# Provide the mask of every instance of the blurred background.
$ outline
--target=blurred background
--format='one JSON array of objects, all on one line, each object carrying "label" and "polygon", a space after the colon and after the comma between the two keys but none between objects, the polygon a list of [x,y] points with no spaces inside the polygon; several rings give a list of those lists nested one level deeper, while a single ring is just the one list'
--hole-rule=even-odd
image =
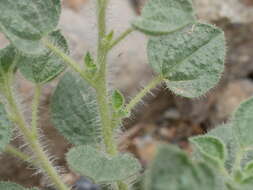
[{"label": "blurred background", "polygon": [[[137,156],[145,167],[152,160],[157,144],[161,142],[177,144],[187,151],[191,151],[187,141],[188,137],[204,133],[214,127],[225,122],[240,102],[253,95],[253,0],[193,0],[199,18],[204,22],[210,22],[222,28],[225,32],[227,40],[227,47],[226,70],[218,86],[210,91],[207,95],[197,99],[187,99],[175,96],[162,86],[154,89],[152,95],[145,97],[144,103],[137,107],[133,116],[124,122],[124,132],[119,139],[119,148],[122,152],[129,151]],[[146,49],[147,37],[135,31],[123,42],[110,53],[109,60],[110,86],[119,88],[124,94],[128,100],[136,94],[154,75],[147,63]],[[85,51],[95,52],[97,34],[96,29],[96,23],[95,0],[63,0],[63,7],[61,20],[59,26],[67,38],[74,58],[81,63]],[[51,95],[58,81],[56,81],[44,87],[40,112],[41,118],[40,123],[45,135],[49,151],[56,155],[58,166],[65,166],[64,154],[71,146],[59,135],[50,122],[50,112],[49,107]],[[108,12],[108,29],[114,30],[116,34],[122,32],[130,26],[130,22],[139,14],[146,0],[111,0]],[[35,175],[33,170],[29,169],[27,165],[8,155],[0,155],[0,180],[11,180],[29,187],[35,185],[44,186],[45,180],[39,175]],[[17,87],[28,118],[30,114],[29,110],[33,94],[33,86],[22,78],[22,76],[18,76],[18,82]],[[68,183],[72,183],[78,178],[67,169],[64,178]],[[8,43],[0,33],[0,49]],[[12,141],[17,146],[22,146],[17,138]]]}]

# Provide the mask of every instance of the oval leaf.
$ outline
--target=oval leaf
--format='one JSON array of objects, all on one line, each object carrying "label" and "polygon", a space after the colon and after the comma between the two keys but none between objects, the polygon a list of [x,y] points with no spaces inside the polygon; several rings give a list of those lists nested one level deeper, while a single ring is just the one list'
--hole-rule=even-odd
[{"label": "oval leaf", "polygon": [[[56,77],[62,72],[63,72],[66,67],[66,66],[63,60],[52,52],[51,50],[46,50],[43,54],[34,56],[26,54],[23,54],[19,56],[18,61],[18,69],[19,67],[21,73],[25,76],[25,78],[35,83],[45,83],[50,81]],[[48,41],[49,40],[64,52],[69,53],[67,42],[63,36],[61,35],[60,31],[54,31],[56,32],[52,32],[48,37]]]},{"label": "oval leaf", "polygon": [[157,35],[160,34],[167,34],[173,32],[182,28],[194,22],[195,20],[192,4],[189,0],[149,0],[145,6],[142,12],[141,17],[137,18],[133,23],[134,27],[144,32],[144,33]]},{"label": "oval leaf", "polygon": [[115,90],[112,95],[112,102],[113,108],[117,111],[121,109],[122,109],[125,104],[125,99],[121,92],[119,90]]},{"label": "oval leaf", "polygon": [[244,148],[251,147],[253,144],[253,139],[251,134],[253,134],[253,119],[252,115],[253,111],[253,98],[250,98],[250,99],[242,103],[239,107],[235,112],[232,117],[232,123],[233,121],[232,130],[234,135],[237,139],[241,147]]},{"label": "oval leaf", "polygon": [[168,190],[168,186],[172,190],[191,190],[189,189],[196,190],[220,190],[220,186],[217,186],[218,180],[212,170],[206,165],[202,163],[198,164],[193,163],[183,151],[173,146],[163,145],[159,147],[158,152],[154,160],[151,164],[150,169],[147,174],[145,182],[146,188],[144,189],[151,190]]},{"label": "oval leaf", "polygon": [[120,180],[124,180],[135,175],[140,171],[141,167],[138,160],[127,154],[110,157],[104,154],[89,146],[79,146],[79,147],[71,149],[67,155],[67,160],[70,167],[75,171],[84,176],[90,177],[94,182],[99,183],[114,182]]},{"label": "oval leaf", "polygon": [[8,0],[0,0],[0,13],[1,11],[0,20],[0,29],[12,43],[17,48],[28,53],[34,52],[38,53],[43,49],[39,43],[39,41],[42,37],[46,36],[55,29],[58,23],[61,9],[60,0],[20,0],[16,1]]},{"label": "oval leaf", "polygon": [[224,69],[225,43],[224,33],[219,29],[210,25],[198,23],[200,24],[195,24],[187,29],[173,34],[164,36],[151,38],[148,44],[148,51],[149,63],[156,72],[163,75],[168,80],[167,83],[168,88],[177,94],[187,97],[198,97],[206,92],[218,82]]},{"label": "oval leaf", "polygon": [[7,113],[6,113],[4,105],[0,103],[0,153],[4,151],[6,146],[10,143],[12,135],[12,124],[8,118]]},{"label": "oval leaf", "polygon": [[232,124],[230,123],[226,124],[224,124],[220,126],[218,126],[214,129],[208,132],[207,135],[215,136],[223,141],[226,147],[227,151],[227,159],[225,164],[228,171],[231,171],[233,167],[238,149],[238,144],[237,140],[234,136],[232,130]]},{"label": "oval leaf", "polygon": [[198,151],[206,157],[222,164],[225,162],[227,153],[225,145],[217,138],[212,136],[208,136],[204,135],[206,136],[200,136],[191,138],[190,141],[196,148]]},{"label": "oval leaf", "polygon": [[52,98],[51,108],[53,124],[66,139],[70,141],[70,143],[77,145],[91,144],[99,142],[101,126],[97,108],[96,95],[93,89],[81,78],[71,73],[66,73],[61,80],[58,85],[56,89]]}]

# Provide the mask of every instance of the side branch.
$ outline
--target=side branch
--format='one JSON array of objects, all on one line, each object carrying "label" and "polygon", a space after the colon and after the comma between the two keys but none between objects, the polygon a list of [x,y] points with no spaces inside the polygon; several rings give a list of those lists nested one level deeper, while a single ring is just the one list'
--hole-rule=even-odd
[{"label": "side branch", "polygon": [[130,113],[132,110],[142,99],[143,98],[147,95],[150,91],[151,90],[161,83],[162,83],[163,79],[163,77],[162,76],[158,76],[154,78],[147,86],[132,99],[126,107],[126,111]]}]

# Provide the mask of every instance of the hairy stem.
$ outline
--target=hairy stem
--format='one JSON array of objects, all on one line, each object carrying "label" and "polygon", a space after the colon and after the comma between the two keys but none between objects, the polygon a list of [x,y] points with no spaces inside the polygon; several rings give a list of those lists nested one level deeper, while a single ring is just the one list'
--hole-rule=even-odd
[{"label": "hairy stem", "polygon": [[156,77],[144,88],[132,99],[126,107],[126,111],[131,112],[132,109],[140,102],[141,102],[142,98],[144,98],[150,91],[151,90],[161,83],[163,81],[163,77],[162,76],[158,76]]},{"label": "hairy stem", "polygon": [[32,165],[36,165],[37,164],[33,164],[33,162],[30,157],[30,156],[20,151],[16,148],[11,145],[7,145],[6,149],[5,147],[5,152],[9,154],[14,156],[14,157],[18,158],[23,161],[25,162],[32,163]]},{"label": "hairy stem", "polygon": [[107,153],[111,155],[116,155],[117,153],[117,149],[116,144],[114,141],[113,135],[113,131],[111,129],[111,119],[112,117],[108,100],[107,80],[106,76],[107,70],[106,64],[108,51],[103,42],[103,40],[106,34],[106,22],[105,20],[106,16],[106,12],[107,0],[97,0],[98,6],[98,46],[97,59],[99,66],[99,76],[97,86],[96,85],[97,98],[99,109],[102,125],[103,138]]},{"label": "hairy stem", "polygon": [[[107,77],[106,79],[107,69],[106,65],[108,52],[109,51],[108,47],[104,43],[104,38],[106,35],[106,11],[108,0],[97,0],[98,9],[98,40],[97,57],[97,61],[99,65],[99,76],[98,80],[97,85],[95,88],[97,93],[97,98],[99,109],[101,119],[103,135],[103,138],[107,153],[111,155],[116,155],[118,154],[117,145],[115,141],[113,136],[114,132],[111,125],[112,125],[112,113],[110,109],[111,108],[108,100]],[[118,190],[128,190],[127,186],[122,182],[117,182]]]},{"label": "hairy stem", "polygon": [[111,49],[117,45],[131,33],[135,30],[132,28],[130,28],[128,29],[124,32],[117,38],[113,41],[109,47],[109,49]]},{"label": "hairy stem", "polygon": [[32,106],[32,123],[31,121],[32,130],[33,134],[38,137],[38,128],[37,124],[38,118],[38,112],[40,100],[41,94],[41,85],[37,84],[35,85],[35,89],[34,96]]},{"label": "hairy stem", "polygon": [[108,0],[97,0],[97,14],[98,32],[98,47],[97,52],[98,56],[102,54],[103,50],[103,45],[104,47],[103,41],[106,34],[106,10],[108,2]]},{"label": "hairy stem", "polygon": [[47,40],[43,40],[43,42],[47,47],[48,48],[55,53],[58,57],[62,58],[65,63],[67,63],[70,68],[76,72],[80,74],[81,77],[85,80],[93,87],[94,87],[94,82],[91,80],[89,78],[82,70],[77,62],[73,60],[70,56],[67,55],[61,50],[49,41]]},{"label": "hairy stem", "polygon": [[10,78],[12,77],[8,77],[7,82],[5,85],[6,92],[5,93],[6,98],[9,104],[10,109],[13,119],[23,136],[25,140],[28,144],[36,158],[37,161],[40,166],[40,167],[48,176],[51,181],[57,189],[62,190],[70,190],[63,182],[58,174],[56,170],[52,165],[48,157],[45,153],[37,138],[36,137],[27,125],[23,115],[20,110],[15,100],[11,87]]}]

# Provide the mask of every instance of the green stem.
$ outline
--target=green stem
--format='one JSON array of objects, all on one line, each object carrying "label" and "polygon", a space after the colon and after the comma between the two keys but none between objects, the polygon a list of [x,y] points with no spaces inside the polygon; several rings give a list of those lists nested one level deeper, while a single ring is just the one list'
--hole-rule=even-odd
[{"label": "green stem", "polygon": [[106,149],[107,153],[111,155],[116,155],[117,153],[117,149],[116,144],[114,141],[113,135],[113,131],[111,129],[111,122],[112,116],[108,100],[107,80],[106,76],[107,70],[106,64],[108,51],[103,42],[103,40],[106,34],[106,14],[107,0],[97,0],[98,10],[98,44],[97,61],[99,65],[99,76],[96,87],[95,87],[97,94],[97,100],[101,119],[103,136],[104,142]]},{"label": "green stem", "polygon": [[[107,69],[106,65],[108,52],[110,50],[106,46],[108,45],[104,43],[104,38],[106,34],[106,10],[108,1],[106,0],[97,0],[98,10],[98,42],[97,57],[97,61],[99,65],[99,75],[96,87],[95,87],[97,94],[97,100],[101,119],[103,135],[104,142],[106,149],[107,153],[113,156],[118,154],[117,145],[115,141],[114,140],[114,135],[113,137],[114,132],[111,125],[112,125],[112,113],[110,109],[110,105],[108,99],[107,79],[106,77]],[[122,182],[118,182],[117,185],[119,190],[128,190],[127,186]]]},{"label": "green stem", "polygon": [[5,148],[5,152],[9,154],[14,156],[15,157],[20,159],[21,160],[26,162],[31,163],[31,164],[36,166],[36,164],[29,158],[32,158],[28,155],[20,151],[16,148],[11,145],[9,145]]},{"label": "green stem", "polygon": [[37,137],[38,137],[38,128],[37,124],[38,118],[38,112],[40,100],[41,94],[41,85],[37,84],[35,85],[35,89],[34,96],[32,106],[32,123],[31,121],[32,130],[33,134]]},{"label": "green stem", "polygon": [[142,99],[144,97],[154,88],[163,81],[163,77],[162,76],[158,76],[156,77],[140,92],[132,99],[126,107],[126,111],[128,112],[132,112],[131,111]]},{"label": "green stem", "polygon": [[106,152],[111,155],[115,155],[117,154],[117,150],[116,143],[114,140],[113,134],[113,130],[111,128],[111,118],[110,109],[107,98],[107,94],[106,89],[104,84],[100,84],[97,89],[96,87],[98,106],[99,104],[99,110],[101,119],[102,127],[103,125],[102,130],[104,142],[106,148]]},{"label": "green stem", "polygon": [[103,41],[106,34],[106,10],[108,2],[108,0],[97,0],[97,4],[98,8],[97,7],[98,14],[97,18],[98,28],[98,48],[97,52],[98,56],[102,54],[104,44]]},{"label": "green stem", "polygon": [[135,30],[132,28],[130,28],[128,29],[124,32],[117,38],[112,42],[108,49],[110,50],[111,49],[117,45],[131,33]]},{"label": "green stem", "polygon": [[63,59],[64,63],[65,61],[71,69],[80,74],[81,77],[85,80],[93,87],[94,87],[94,82],[87,76],[86,75],[82,70],[76,61],[75,61],[70,57],[67,55],[61,50],[53,44],[47,40],[43,40],[43,43],[52,51],[59,57]]},{"label": "green stem", "polygon": [[11,87],[10,78],[9,76],[6,84],[5,82],[6,94],[6,98],[9,104],[10,110],[14,119],[14,120],[20,131],[23,135],[25,140],[29,145],[37,160],[39,165],[40,165],[42,170],[46,173],[53,184],[60,190],[70,190],[62,181],[56,170],[52,165],[48,157],[45,153],[37,138],[34,135],[30,129],[31,128],[28,128],[25,120],[24,117],[19,109],[14,97]]}]

